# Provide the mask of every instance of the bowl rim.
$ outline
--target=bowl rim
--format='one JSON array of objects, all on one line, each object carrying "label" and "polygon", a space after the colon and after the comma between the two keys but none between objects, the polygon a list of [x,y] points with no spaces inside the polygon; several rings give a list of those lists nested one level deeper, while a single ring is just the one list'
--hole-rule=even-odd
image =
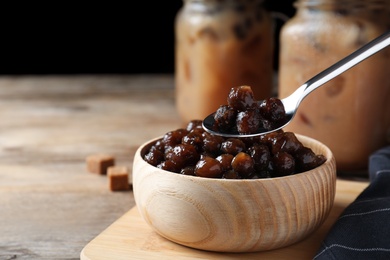
[{"label": "bowl rim", "polygon": [[335,162],[334,156],[330,148],[323,143],[313,138],[300,134],[294,133],[299,141],[309,141],[315,143],[324,149],[325,153],[321,153],[327,158],[325,162],[319,166],[310,170],[285,176],[277,177],[266,178],[248,179],[232,179],[216,178],[212,178],[197,176],[185,175],[178,173],[173,172],[158,168],[150,164],[144,160],[142,154],[147,147],[153,146],[151,145],[163,137],[163,136],[156,137],[149,140],[140,145],[135,154],[135,157],[139,157],[143,163],[149,166],[154,168],[162,173],[173,174],[179,178],[184,178],[193,179],[197,181],[204,181],[211,182],[209,181],[222,182],[251,182],[249,183],[258,182],[265,182],[281,180],[286,180],[300,176],[311,174],[315,171],[318,171],[319,169],[327,167],[331,165],[333,160]]}]

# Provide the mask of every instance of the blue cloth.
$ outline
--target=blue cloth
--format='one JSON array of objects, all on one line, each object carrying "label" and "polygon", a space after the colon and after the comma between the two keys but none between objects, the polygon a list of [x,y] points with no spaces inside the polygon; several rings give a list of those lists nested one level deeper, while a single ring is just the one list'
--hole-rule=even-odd
[{"label": "blue cloth", "polygon": [[327,235],[313,259],[319,260],[340,259],[366,260],[373,259],[390,259],[390,146],[376,152],[370,157],[369,164],[369,170],[376,170],[370,174],[371,183],[343,212]]},{"label": "blue cloth", "polygon": [[378,171],[385,170],[389,170],[390,168],[390,146],[381,149],[372,154],[369,158],[369,176],[371,181],[375,178]]}]

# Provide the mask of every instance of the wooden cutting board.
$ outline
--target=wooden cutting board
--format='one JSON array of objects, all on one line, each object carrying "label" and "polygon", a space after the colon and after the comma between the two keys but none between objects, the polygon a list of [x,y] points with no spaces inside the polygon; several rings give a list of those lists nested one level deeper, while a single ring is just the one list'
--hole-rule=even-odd
[{"label": "wooden cutting board", "polygon": [[126,259],[205,259],[302,259],[312,259],[315,255],[322,241],[337,218],[348,205],[368,186],[368,182],[345,180],[337,180],[336,195],[335,202],[328,218],[320,228],[304,240],[291,246],[275,250],[253,253],[222,253],[203,251],[182,246],[172,242],[160,236],[149,227],[139,214],[136,207],[132,208],[84,247],[80,255],[81,260],[102,260],[113,259],[117,260]]}]

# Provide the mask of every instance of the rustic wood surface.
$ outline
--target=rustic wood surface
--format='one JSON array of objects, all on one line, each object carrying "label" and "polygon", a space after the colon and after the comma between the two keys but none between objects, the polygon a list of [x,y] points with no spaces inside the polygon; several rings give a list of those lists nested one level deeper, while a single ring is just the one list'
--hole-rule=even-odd
[{"label": "rustic wood surface", "polygon": [[81,250],[87,243],[135,205],[132,192],[111,192],[108,187],[108,180],[106,176],[101,176],[86,172],[85,156],[96,153],[108,153],[116,157],[116,164],[131,167],[134,153],[140,144],[152,138],[160,135],[181,125],[174,107],[174,87],[172,75],[140,75],[134,76],[112,75],[104,76],[83,75],[79,76],[0,76],[0,260],[7,259],[79,259]]},{"label": "rustic wood surface", "polygon": [[174,84],[172,75],[117,75],[97,76],[93,75],[65,76],[30,76],[0,76],[0,260],[9,259],[79,259],[81,250],[92,240],[135,205],[132,192],[113,192],[109,190],[107,177],[86,172],[85,157],[95,153],[108,153],[116,157],[116,164],[131,167],[134,153],[138,146],[148,140],[183,125],[177,115],[174,104]]}]

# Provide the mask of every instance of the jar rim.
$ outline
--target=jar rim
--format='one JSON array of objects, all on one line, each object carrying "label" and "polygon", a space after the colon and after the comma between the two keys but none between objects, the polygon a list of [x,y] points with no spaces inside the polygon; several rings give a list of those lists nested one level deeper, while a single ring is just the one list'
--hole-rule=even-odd
[{"label": "jar rim", "polygon": [[390,10],[390,0],[296,0],[293,4],[295,8],[303,7],[306,8],[317,8],[327,10],[331,10],[336,9],[341,7],[344,8],[358,9],[361,8],[374,10],[379,9],[383,10],[384,9]]},{"label": "jar rim", "polygon": [[204,3],[222,3],[248,3],[246,4],[255,3],[262,3],[265,1],[263,0],[183,0],[183,2]]}]

